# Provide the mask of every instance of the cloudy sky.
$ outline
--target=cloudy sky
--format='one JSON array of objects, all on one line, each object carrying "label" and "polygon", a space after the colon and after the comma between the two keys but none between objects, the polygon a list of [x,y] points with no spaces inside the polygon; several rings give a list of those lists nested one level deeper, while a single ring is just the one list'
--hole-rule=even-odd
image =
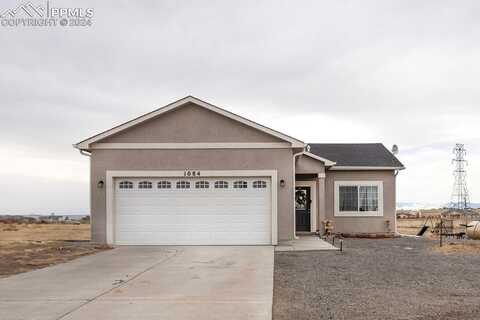
[{"label": "cloudy sky", "polygon": [[[408,167],[398,176],[398,201],[442,204],[449,201],[453,181],[450,151],[456,142],[464,143],[468,151],[468,178],[472,201],[480,202],[480,6],[478,1],[257,1],[100,1],[89,0],[78,2],[51,0],[50,5],[61,7],[85,6],[95,8],[94,24],[90,27],[0,27],[0,140],[0,213],[86,213],[89,209],[88,180],[89,160],[72,148],[72,144],[88,136],[190,94],[308,142],[383,142],[389,149],[394,142],[400,149],[399,159]],[[18,6],[18,1],[1,0],[0,11]]]}]

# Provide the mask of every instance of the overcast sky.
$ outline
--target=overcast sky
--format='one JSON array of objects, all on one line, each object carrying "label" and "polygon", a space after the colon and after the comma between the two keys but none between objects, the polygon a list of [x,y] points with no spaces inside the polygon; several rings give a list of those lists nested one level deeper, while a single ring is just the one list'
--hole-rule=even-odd
[{"label": "overcast sky", "polygon": [[[449,201],[453,182],[451,159],[455,142],[464,142],[468,151],[468,180],[472,201],[480,202],[480,3],[476,1],[257,1],[80,1],[51,1],[50,5],[66,7],[85,6],[96,10],[92,27],[10,28],[0,27],[0,140],[0,213],[89,213],[89,160],[72,148],[72,144],[93,134],[190,94],[307,142],[383,142],[389,149],[394,142],[400,149],[399,159],[408,167],[398,175],[398,201],[442,204]],[[0,11],[17,6],[19,1],[1,0]]]}]

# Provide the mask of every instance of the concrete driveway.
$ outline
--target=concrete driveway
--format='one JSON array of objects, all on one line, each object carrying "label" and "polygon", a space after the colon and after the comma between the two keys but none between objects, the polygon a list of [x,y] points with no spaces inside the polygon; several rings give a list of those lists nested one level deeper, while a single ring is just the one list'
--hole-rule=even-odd
[{"label": "concrete driveway", "polygon": [[0,312],[2,320],[21,319],[103,319],[239,319],[271,319],[273,284],[273,247],[267,246],[223,247],[219,246],[187,247],[121,247],[94,255],[80,258],[71,262],[3,279],[0,279]]}]

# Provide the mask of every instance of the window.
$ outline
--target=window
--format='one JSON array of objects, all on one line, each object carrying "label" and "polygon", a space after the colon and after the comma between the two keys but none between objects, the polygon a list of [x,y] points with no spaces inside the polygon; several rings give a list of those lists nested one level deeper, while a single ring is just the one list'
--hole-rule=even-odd
[{"label": "window", "polygon": [[377,211],[378,209],[378,187],[376,186],[360,186],[359,191],[360,198],[360,202],[359,211]]},{"label": "window", "polygon": [[133,183],[129,181],[121,181],[119,184],[119,188],[122,189],[133,189]]},{"label": "window", "polygon": [[190,187],[190,182],[188,181],[178,181],[176,184],[176,188],[179,189],[189,189]]},{"label": "window", "polygon": [[205,189],[209,188],[209,182],[207,181],[197,181],[195,184],[195,188],[198,189]]},{"label": "window", "polygon": [[335,181],[335,216],[383,216],[383,181]]},{"label": "window", "polygon": [[358,187],[356,186],[340,186],[339,188],[340,202],[339,207],[340,205],[340,211],[358,211]]},{"label": "window", "polygon": [[146,181],[142,181],[138,183],[138,188],[141,189],[152,189],[152,182]]},{"label": "window", "polygon": [[170,189],[171,187],[171,182],[169,181],[159,181],[157,184],[157,188],[160,189]]},{"label": "window", "polygon": [[295,190],[295,209],[298,209],[303,210],[307,209],[307,189],[305,188],[299,188]]},{"label": "window", "polygon": [[235,181],[233,185],[233,188],[238,189],[243,189],[248,187],[246,186],[248,186],[246,181]]},{"label": "window", "polygon": [[266,181],[254,181],[253,184],[253,188],[266,188],[267,186],[267,185]]},{"label": "window", "polygon": [[214,187],[217,189],[227,189],[228,187],[228,182],[226,181],[217,181],[214,183]]}]

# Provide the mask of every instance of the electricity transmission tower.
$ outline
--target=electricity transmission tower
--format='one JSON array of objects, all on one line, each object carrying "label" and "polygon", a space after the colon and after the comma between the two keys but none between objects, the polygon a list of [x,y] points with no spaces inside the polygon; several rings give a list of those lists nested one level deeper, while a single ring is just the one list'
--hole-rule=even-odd
[{"label": "electricity transmission tower", "polygon": [[455,157],[452,161],[455,167],[454,172],[454,183],[451,201],[450,204],[450,210],[455,211],[464,212],[471,208],[470,207],[469,196],[466,181],[466,172],[467,160],[465,159],[466,151],[463,144],[456,144],[453,150]]}]

